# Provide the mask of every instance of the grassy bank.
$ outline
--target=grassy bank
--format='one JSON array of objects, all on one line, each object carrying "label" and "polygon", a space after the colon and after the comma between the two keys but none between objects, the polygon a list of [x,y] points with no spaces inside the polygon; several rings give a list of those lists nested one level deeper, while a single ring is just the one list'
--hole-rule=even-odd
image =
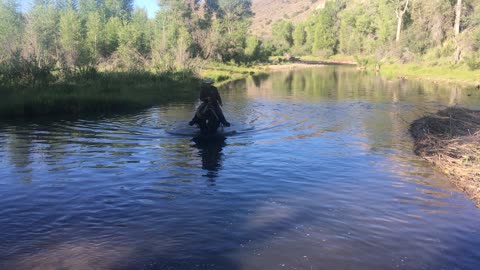
[{"label": "grassy bank", "polygon": [[415,153],[428,161],[448,175],[451,180],[460,188],[466,192],[471,198],[475,200],[480,208],[480,111],[475,111],[458,108],[448,108],[435,114],[424,117],[415,121],[411,124],[410,131],[414,139],[415,145]]},{"label": "grassy bank", "polygon": [[215,81],[215,85],[219,86],[228,82],[254,75],[259,75],[268,71],[268,67],[264,65],[248,66],[231,65],[216,63],[209,64],[200,71],[199,74],[202,78],[211,78]]},{"label": "grassy bank", "polygon": [[475,86],[480,85],[480,70],[471,70],[463,66],[432,66],[417,64],[383,64],[381,66],[380,73],[388,77],[402,77],[414,79],[422,79],[440,82],[454,83],[458,83],[466,85],[473,85]]},{"label": "grassy bank", "polygon": [[95,114],[125,111],[144,108],[154,105],[178,100],[195,99],[199,81],[191,73],[166,73],[162,74],[140,73],[99,73],[94,76],[87,78],[75,77],[59,82],[37,85],[17,85],[1,86],[0,91],[2,98],[0,102],[0,118],[31,117],[50,115],[64,115]]},{"label": "grassy bank", "polygon": [[440,59],[444,61],[439,64],[436,62],[413,63],[405,64],[396,63],[393,61],[382,63],[370,57],[358,57],[342,55],[335,55],[325,59],[325,58],[314,56],[302,56],[299,60],[307,62],[316,62],[330,64],[356,64],[360,67],[375,72],[377,67],[377,63],[379,63],[380,70],[380,74],[388,78],[396,78],[400,77],[408,79],[417,79],[448,83],[462,84],[468,86],[476,86],[480,85],[480,69],[474,70],[469,69],[466,65],[451,65],[446,59]]}]

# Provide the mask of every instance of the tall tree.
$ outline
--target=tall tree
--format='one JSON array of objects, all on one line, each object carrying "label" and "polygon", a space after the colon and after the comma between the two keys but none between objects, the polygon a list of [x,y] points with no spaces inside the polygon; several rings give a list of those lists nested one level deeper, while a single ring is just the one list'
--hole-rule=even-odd
[{"label": "tall tree", "polygon": [[94,63],[98,62],[100,55],[104,53],[103,49],[105,48],[105,38],[104,40],[105,23],[102,17],[98,11],[96,11],[89,14],[87,20],[85,24],[86,29],[86,33],[85,42],[86,48],[90,56],[90,60]]},{"label": "tall tree", "polygon": [[21,23],[22,25],[21,15],[17,9],[17,2],[14,0],[0,0],[0,21],[2,22],[0,25],[0,64],[4,60],[10,57],[11,55],[17,48],[21,31]]},{"label": "tall tree", "polygon": [[324,56],[329,56],[335,53],[337,49],[336,46],[338,41],[337,36],[337,27],[336,23],[338,14],[343,8],[339,1],[330,1],[326,3],[324,8],[320,10],[316,16],[316,19],[314,28],[314,36],[312,49],[312,53],[315,54],[321,53],[326,55]]},{"label": "tall tree", "polygon": [[125,18],[129,18],[133,10],[133,0],[104,0],[103,4],[107,18],[114,17]]},{"label": "tall tree", "polygon": [[86,22],[90,14],[98,11],[98,1],[96,0],[78,0],[78,12],[82,22]]},{"label": "tall tree", "polygon": [[400,41],[401,32],[403,25],[404,16],[408,9],[409,0],[406,0],[404,1],[404,5],[402,5],[403,0],[399,1],[397,0],[398,3],[395,12],[397,19],[397,25],[396,38],[396,42],[399,43]]},{"label": "tall tree", "polygon": [[63,59],[66,67],[71,68],[77,67],[80,65],[83,49],[83,42],[81,32],[81,28],[82,28],[79,16],[74,10],[71,9],[63,12],[60,17],[59,28],[59,39],[62,50]]},{"label": "tall tree", "polygon": [[462,12],[462,0],[457,0],[457,3],[455,9],[455,21],[454,28],[455,34],[457,37],[460,33],[461,29],[460,30]]},{"label": "tall tree", "polygon": [[306,39],[306,35],[305,28],[303,24],[300,24],[296,25],[292,36],[293,40],[293,44],[295,53],[304,53],[303,51],[303,47],[305,43]]},{"label": "tall tree", "polygon": [[24,57],[34,61],[36,66],[40,68],[53,65],[55,60],[58,59],[57,51],[58,29],[58,13],[52,5],[48,4],[40,4],[33,7],[32,11],[27,14],[26,19],[26,23],[24,35],[24,39],[25,45],[23,49]]},{"label": "tall tree", "polygon": [[281,54],[287,51],[292,47],[293,43],[293,34],[294,28],[293,24],[289,21],[285,20],[279,20],[272,25],[272,32],[273,40],[277,47],[277,54]]}]

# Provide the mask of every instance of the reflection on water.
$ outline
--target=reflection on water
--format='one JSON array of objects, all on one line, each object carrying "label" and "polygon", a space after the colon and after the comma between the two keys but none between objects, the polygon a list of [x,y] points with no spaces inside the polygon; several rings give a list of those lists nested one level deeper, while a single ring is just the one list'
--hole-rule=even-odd
[{"label": "reflection on water", "polygon": [[223,157],[222,150],[226,145],[226,138],[222,136],[214,136],[205,138],[201,137],[197,137],[193,138],[194,146],[196,148],[199,150],[199,156],[201,157],[202,165],[202,169],[207,170],[208,172],[207,176],[212,179],[218,176],[217,172],[221,169],[222,155]]},{"label": "reflection on water", "polygon": [[[326,67],[313,69],[283,71],[235,82],[222,88],[225,114],[238,131],[219,138],[192,138],[187,123],[197,103],[174,103],[131,114],[83,119],[30,121],[0,124],[0,269],[315,269],[476,269],[480,260],[480,213],[468,199],[451,186],[445,178],[412,153],[412,142],[407,131],[408,123],[425,113],[453,104],[472,107],[480,105],[480,93],[471,89],[455,88],[419,81],[391,80],[345,67]],[[190,133],[167,132],[172,125]]]}]

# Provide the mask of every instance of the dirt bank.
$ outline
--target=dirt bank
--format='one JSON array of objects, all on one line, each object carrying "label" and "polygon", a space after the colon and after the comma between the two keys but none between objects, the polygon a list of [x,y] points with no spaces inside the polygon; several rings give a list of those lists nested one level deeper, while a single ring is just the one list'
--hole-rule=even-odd
[{"label": "dirt bank", "polygon": [[480,207],[480,111],[476,111],[460,108],[448,108],[433,115],[426,116],[413,122],[410,127],[410,132],[414,139],[415,153],[428,161],[448,175],[451,180],[460,188],[470,196]]}]

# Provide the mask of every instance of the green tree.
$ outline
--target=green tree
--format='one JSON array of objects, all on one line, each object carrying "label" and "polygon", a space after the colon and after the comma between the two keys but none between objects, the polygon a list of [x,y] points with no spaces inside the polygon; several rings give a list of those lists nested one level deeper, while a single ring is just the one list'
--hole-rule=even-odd
[{"label": "green tree", "polygon": [[454,12],[450,0],[441,0],[434,2],[421,2],[413,1],[410,14],[411,22],[406,32],[408,38],[403,41],[404,46],[408,47],[412,52],[419,54],[425,54],[427,50],[436,46],[440,46],[444,42],[448,36],[453,34],[452,24],[454,16]]},{"label": "green tree", "polygon": [[77,13],[72,9],[68,9],[70,10],[65,11],[60,15],[59,30],[59,39],[62,50],[63,59],[66,66],[70,68],[74,68],[79,66],[81,61],[82,54],[83,48],[82,49],[83,42],[81,32],[81,23]]},{"label": "green tree", "polygon": [[104,35],[105,27],[105,23],[102,17],[98,11],[93,11],[95,12],[89,13],[87,20],[85,24],[86,30],[85,45],[88,52],[89,52],[90,58],[94,63],[98,63],[99,59],[102,54],[106,54],[105,49],[105,33]]},{"label": "green tree", "polygon": [[52,66],[57,58],[57,51],[58,29],[59,15],[56,9],[51,5],[45,5],[41,4],[33,7],[32,11],[27,14],[24,36],[26,46],[22,49],[25,57],[34,62],[37,67],[42,68],[48,66]]},{"label": "green tree", "polygon": [[306,41],[306,33],[305,28],[303,24],[299,24],[295,26],[295,29],[292,36],[293,40],[294,51],[297,53],[299,53],[303,54],[305,50],[303,48]]},{"label": "green tree", "polygon": [[325,55],[325,56],[329,56],[337,51],[337,42],[338,44],[337,35],[338,31],[336,21],[337,23],[337,16],[340,11],[343,7],[340,1],[330,1],[326,3],[324,8],[317,12],[313,29],[314,30],[314,34],[312,50],[312,54],[317,54],[321,53]]},{"label": "green tree", "polygon": [[273,40],[277,47],[277,54],[282,54],[290,50],[290,49],[293,45],[293,34],[294,28],[293,24],[289,21],[285,20],[279,20],[272,25],[272,32]]},{"label": "green tree", "polygon": [[13,53],[18,49],[20,39],[20,35],[22,28],[22,22],[21,15],[17,9],[17,2],[14,0],[0,0],[0,21],[3,21],[0,25],[0,63],[1,63],[10,58]]},{"label": "green tree", "polygon": [[246,60],[249,61],[259,60],[262,57],[260,56],[261,50],[261,43],[257,36],[253,35],[252,35],[247,38],[246,42],[245,53]]},{"label": "green tree", "polygon": [[88,19],[89,15],[98,11],[99,6],[97,0],[78,0],[78,12],[82,22],[86,22]]},{"label": "green tree", "polygon": [[224,61],[232,61],[240,62],[243,58],[244,49],[246,38],[248,35],[248,29],[250,25],[250,18],[253,14],[251,10],[251,0],[218,0],[218,2],[211,1],[211,9],[216,15],[219,24],[214,25],[214,29],[217,33],[216,36],[219,37],[218,41],[218,46],[216,51],[217,59]]},{"label": "green tree", "polygon": [[120,18],[116,17],[111,17],[107,22],[105,26],[104,33],[105,42],[105,46],[104,50],[105,56],[109,56],[114,53],[117,49],[119,45],[119,32],[120,32],[123,25],[122,26],[122,21]]},{"label": "green tree", "polygon": [[106,14],[107,18],[113,17],[124,18],[129,18],[132,12],[133,8],[133,0],[104,0],[103,6]]}]

